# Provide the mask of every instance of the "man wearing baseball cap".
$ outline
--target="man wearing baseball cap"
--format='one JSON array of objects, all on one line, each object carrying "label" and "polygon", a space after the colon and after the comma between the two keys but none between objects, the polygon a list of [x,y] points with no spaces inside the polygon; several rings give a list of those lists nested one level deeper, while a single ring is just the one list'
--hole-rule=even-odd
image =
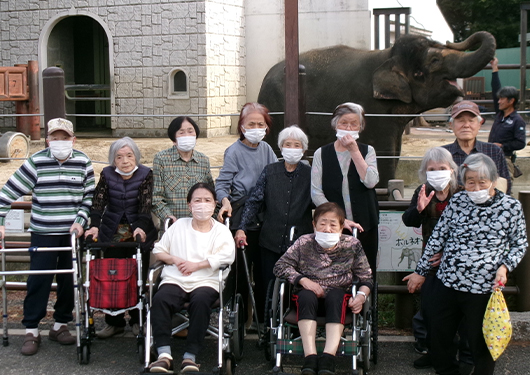
[{"label": "man wearing baseball cap", "polygon": [[[83,153],[74,149],[75,138],[72,123],[65,119],[57,118],[49,121],[46,141],[49,147],[30,156],[18,170],[13,174],[0,191],[0,239],[5,236],[5,217],[10,208],[11,203],[24,195],[32,193],[32,204],[30,224],[31,247],[70,247],[70,233],[77,232],[77,237],[81,236],[87,223],[94,187],[94,173],[90,159]],[[39,322],[46,314],[48,300],[54,275],[29,275],[27,282],[27,293],[24,303],[24,317],[22,322],[26,328],[26,334],[21,351],[22,355],[32,355],[37,353],[41,340],[38,328]],[[73,279],[72,274],[57,274],[57,301],[54,306],[54,315],[55,323],[49,333],[49,339],[64,345],[73,345],[77,341],[68,330],[67,323],[73,319],[74,298]],[[72,253],[67,251],[51,252],[41,251],[30,252],[30,270],[72,269]]]},{"label": "man wearing baseball cap", "polygon": [[478,107],[474,102],[468,101],[461,101],[453,106],[451,114],[450,125],[452,130],[456,137],[455,142],[444,146],[451,153],[455,163],[460,166],[468,155],[476,153],[482,153],[490,157],[495,162],[499,176],[507,181],[498,181],[497,186],[503,190],[501,185],[507,184],[506,192],[510,195],[511,187],[511,182],[509,173],[504,154],[500,147],[492,143],[483,142],[476,139],[480,128],[484,121],[480,115],[480,111]]}]

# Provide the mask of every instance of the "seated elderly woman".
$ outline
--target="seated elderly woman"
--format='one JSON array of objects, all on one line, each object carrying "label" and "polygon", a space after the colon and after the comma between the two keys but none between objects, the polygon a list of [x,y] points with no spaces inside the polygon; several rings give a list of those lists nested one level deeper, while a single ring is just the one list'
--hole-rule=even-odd
[{"label": "seated elderly woman", "polygon": [[[109,165],[102,170],[93,198],[90,216],[90,229],[85,232],[85,237],[91,236],[101,242],[115,242],[134,241],[136,236],[140,234],[142,251],[148,253],[157,237],[157,232],[151,217],[152,201],[153,177],[151,169],[140,164],[141,154],[135,142],[129,137],[125,137],[113,142],[109,150]],[[123,314],[115,316],[105,315],[106,326],[97,333],[98,338],[104,339],[123,332],[126,325]],[[104,258],[122,258],[128,256],[128,250],[117,248],[111,248],[104,252]],[[138,309],[129,311],[131,318],[129,323],[132,327],[133,335],[139,335],[139,323]],[[144,256],[142,264],[145,278],[149,264],[149,256]]]},{"label": "seated elderly woman", "polygon": [[[277,277],[284,278],[294,285],[298,314],[298,325],[302,339],[305,358],[302,370],[302,375],[331,374],[335,373],[335,357],[344,328],[345,311],[348,306],[355,314],[360,312],[372,287],[372,272],[359,240],[349,235],[342,234],[345,220],[344,210],[336,203],[326,202],[315,209],[313,223],[315,233],[301,236],[275,264],[274,273]],[[320,358],[317,357],[316,344],[315,340],[317,324],[316,320],[318,308],[325,308],[326,322],[326,340],[324,352]],[[354,278],[360,279],[360,285],[356,297],[350,294]]]},{"label": "seated elderly woman", "polygon": [[430,292],[437,303],[432,306],[429,312],[431,341],[430,354],[434,368],[438,374],[459,374],[458,363],[454,361],[457,349],[453,341],[456,332],[461,321],[465,319],[469,343],[475,365],[474,374],[493,374],[495,364],[485,342],[482,331],[483,318],[493,287],[506,284],[508,272],[513,270],[521,260],[525,253],[527,245],[526,225],[520,202],[495,188],[498,176],[495,164],[488,156],[478,153],[467,156],[459,171],[465,190],[455,194],[444,211],[429,239],[422,257],[414,273],[407,276],[409,292],[413,293],[421,287],[432,266],[429,261],[435,254],[443,252],[439,269]]},{"label": "seated elderly woman", "polygon": [[168,372],[174,367],[170,344],[172,323],[172,316],[183,308],[185,302],[189,302],[189,325],[185,352],[181,367],[181,373],[199,371],[199,367],[196,363],[196,358],[203,343],[210,319],[211,307],[219,296],[218,270],[220,266],[233,263],[235,256],[235,244],[229,229],[212,218],[216,204],[215,192],[209,183],[196,183],[188,192],[187,201],[193,217],[178,219],[164,234],[153,250],[157,260],[163,261],[166,265],[162,272],[162,280],[158,292],[155,294],[151,311],[154,345],[159,355],[157,360],[150,365],[150,372]]}]

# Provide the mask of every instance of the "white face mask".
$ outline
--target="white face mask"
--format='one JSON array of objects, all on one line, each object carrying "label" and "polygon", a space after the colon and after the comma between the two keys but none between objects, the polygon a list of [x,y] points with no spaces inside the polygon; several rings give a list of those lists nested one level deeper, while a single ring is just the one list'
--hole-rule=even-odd
[{"label": "white face mask", "polygon": [[465,190],[471,200],[476,204],[481,204],[486,202],[490,197],[489,192],[490,187],[491,188],[492,184],[489,185],[491,186],[486,189],[481,190],[477,191],[469,191]]},{"label": "white face mask", "polygon": [[115,172],[123,176],[131,176],[138,168],[138,166],[134,166],[136,167],[131,171],[129,172],[125,172],[121,170],[117,167],[115,168]]},{"label": "white face mask", "polygon": [[57,160],[65,160],[72,154],[73,146],[73,141],[66,141],[62,140],[64,141],[50,141],[49,143],[49,147],[52,154]]},{"label": "white face mask", "polygon": [[204,221],[210,219],[214,213],[215,208],[215,204],[204,202],[205,203],[200,202],[202,203],[194,203],[190,205],[191,210],[193,218],[199,221]]},{"label": "white face mask", "polygon": [[258,143],[265,137],[266,133],[266,129],[261,129],[257,128],[259,129],[245,129],[244,137],[252,144],[256,144]]},{"label": "white face mask", "polygon": [[297,148],[282,148],[281,151],[283,157],[286,163],[291,164],[293,165],[298,163],[301,159],[304,153],[303,149]]},{"label": "white face mask", "polygon": [[435,171],[426,171],[427,178],[427,182],[437,191],[443,191],[447,186],[451,180],[451,176],[452,170],[439,170]]},{"label": "white face mask", "polygon": [[342,233],[327,233],[323,232],[315,231],[315,239],[320,246],[325,249],[328,249],[334,247],[339,241],[341,234]]},{"label": "white face mask", "polygon": [[336,136],[339,140],[343,137],[347,135],[351,135],[355,141],[356,140],[359,138],[359,131],[350,131],[338,129],[336,131]]},{"label": "white face mask", "polygon": [[195,147],[196,143],[196,137],[194,136],[185,136],[181,137],[177,137],[176,140],[176,145],[177,149],[184,152],[188,152],[192,150]]}]

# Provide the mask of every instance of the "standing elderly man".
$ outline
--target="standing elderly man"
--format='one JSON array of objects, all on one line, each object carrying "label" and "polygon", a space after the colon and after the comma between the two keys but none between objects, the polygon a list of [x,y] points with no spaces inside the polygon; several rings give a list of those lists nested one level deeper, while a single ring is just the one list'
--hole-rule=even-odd
[{"label": "standing elderly man", "polygon": [[[480,111],[478,107],[474,102],[468,101],[461,101],[453,106],[450,120],[451,128],[456,137],[455,142],[444,146],[451,154],[455,163],[460,166],[470,154],[478,153],[482,153],[492,158],[497,168],[499,176],[508,181],[506,192],[510,195],[511,187],[511,183],[510,176],[504,154],[500,147],[492,143],[482,142],[476,139],[480,128],[484,120],[480,115]],[[498,181],[498,187],[502,187],[503,181]]]},{"label": "standing elderly man", "polygon": [[523,149],[526,145],[526,124],[522,117],[518,114],[515,108],[519,99],[519,92],[515,87],[509,86],[501,87],[498,70],[498,61],[496,57],[491,61],[492,69],[492,80],[491,84],[492,88],[493,101],[496,114],[489,136],[488,141],[500,147],[504,153],[512,182],[514,175],[514,171],[515,151]]},{"label": "standing elderly man", "polygon": [[[94,188],[94,174],[91,161],[84,153],[73,149],[75,139],[72,122],[59,118],[48,121],[48,134],[46,141],[49,147],[30,156],[18,170],[9,179],[0,192],[0,239],[5,235],[5,217],[10,208],[11,203],[26,194],[32,192],[32,206],[30,223],[31,247],[70,247],[70,233],[77,232],[77,237],[81,236],[88,219]],[[21,351],[22,355],[32,355],[37,353],[41,340],[38,328],[39,322],[46,314],[48,300],[54,275],[29,275],[27,282],[27,293],[24,303],[23,318],[22,322],[26,328],[26,334]],[[57,274],[57,301],[54,306],[54,315],[55,323],[49,333],[49,339],[64,345],[73,345],[77,341],[70,333],[66,324],[73,319],[74,298],[73,279],[71,274]],[[72,269],[72,253],[64,251],[30,252],[30,270]]]}]

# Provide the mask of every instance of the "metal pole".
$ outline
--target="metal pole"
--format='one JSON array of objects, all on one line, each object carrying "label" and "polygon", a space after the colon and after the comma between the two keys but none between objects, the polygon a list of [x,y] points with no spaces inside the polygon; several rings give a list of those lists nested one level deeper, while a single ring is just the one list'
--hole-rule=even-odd
[{"label": "metal pole", "polygon": [[380,32],[379,28],[380,28],[379,22],[379,18],[380,18],[379,14],[374,14],[374,49],[377,50],[379,49],[380,45]]},{"label": "metal pole", "polygon": [[520,110],[524,110],[526,102],[526,67],[527,63],[526,54],[527,41],[526,37],[527,33],[527,11],[530,6],[530,4],[521,4],[521,16],[520,33],[521,45],[520,68],[520,105],[519,103]]},{"label": "metal pole", "polygon": [[[530,298],[527,297],[530,295],[530,256],[527,247],[527,253],[519,264],[514,273],[516,280],[517,287],[519,288],[520,292],[517,298],[517,311],[530,311]],[[522,205],[524,214],[526,218],[526,229],[527,233],[530,233],[530,191],[520,191],[518,198]]]},{"label": "metal pole", "polygon": [[306,124],[306,100],[305,93],[306,71],[304,65],[299,65],[299,93],[298,91],[299,101],[298,111],[299,117],[298,122],[298,126],[307,133]]},{"label": "metal pole", "polygon": [[47,137],[47,125],[48,121],[54,118],[66,118],[65,105],[64,82],[64,71],[57,67],[49,67],[43,70],[43,102],[44,106],[43,111],[44,112],[45,138]]},{"label": "metal pole", "polygon": [[[31,114],[40,114],[39,95],[38,65],[38,62],[34,60],[30,60],[28,63],[28,73],[29,95],[29,105],[28,112]],[[29,117],[29,133],[32,140],[39,140],[41,135],[40,130],[40,116],[36,116],[32,117]]]},{"label": "metal pole", "polygon": [[285,52],[286,56],[285,71],[285,110],[284,127],[299,123],[299,50],[298,27],[298,0],[285,0]]}]

